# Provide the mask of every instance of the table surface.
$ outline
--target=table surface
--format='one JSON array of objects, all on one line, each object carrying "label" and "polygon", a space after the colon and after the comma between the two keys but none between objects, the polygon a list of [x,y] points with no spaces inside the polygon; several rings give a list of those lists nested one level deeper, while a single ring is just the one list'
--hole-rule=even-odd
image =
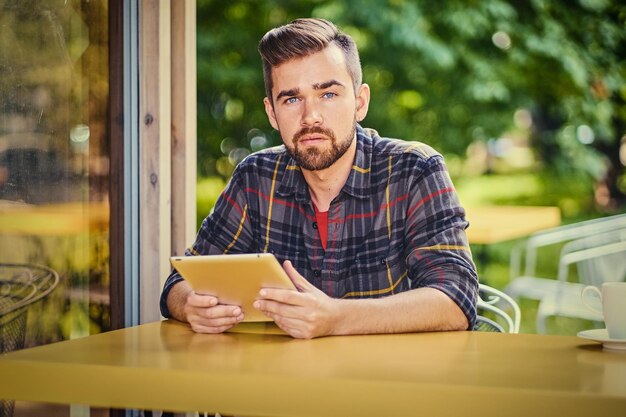
[{"label": "table surface", "polygon": [[604,351],[600,344],[576,337],[472,332],[427,333],[331,337],[309,340],[298,340],[279,335],[235,333],[216,335],[195,334],[187,325],[173,321],[163,321],[10,353],[0,357],[0,397],[43,402],[88,404],[93,406],[138,409],[215,411],[225,414],[267,416],[407,415],[472,416],[623,416],[626,409],[626,354]]},{"label": "table surface", "polygon": [[470,227],[466,230],[469,242],[473,244],[490,244],[525,237],[534,232],[558,226],[561,224],[561,215],[558,207],[546,206],[484,206],[480,207],[467,207],[467,218],[470,223]]}]

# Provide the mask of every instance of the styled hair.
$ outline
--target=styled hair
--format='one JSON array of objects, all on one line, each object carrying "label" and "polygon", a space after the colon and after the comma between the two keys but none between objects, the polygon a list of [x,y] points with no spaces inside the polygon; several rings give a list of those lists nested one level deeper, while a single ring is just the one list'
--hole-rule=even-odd
[{"label": "styled hair", "polygon": [[362,71],[357,47],[353,39],[348,35],[340,31],[334,24],[327,20],[318,18],[302,18],[297,19],[286,25],[275,28],[266,33],[260,41],[258,49],[262,59],[264,80],[267,98],[273,103],[272,90],[273,86],[272,77],[272,68],[292,59],[304,57],[319,52],[333,43],[339,47],[344,53],[347,70],[352,79],[355,95],[362,82]]}]

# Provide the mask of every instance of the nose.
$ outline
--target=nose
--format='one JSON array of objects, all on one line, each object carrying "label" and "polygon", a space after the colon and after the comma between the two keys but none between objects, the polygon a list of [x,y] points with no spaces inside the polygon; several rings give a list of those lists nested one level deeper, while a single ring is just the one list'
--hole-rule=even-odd
[{"label": "nose", "polygon": [[306,101],[304,106],[303,111],[301,123],[304,126],[310,126],[319,125],[323,123],[323,118],[319,108],[314,102]]}]

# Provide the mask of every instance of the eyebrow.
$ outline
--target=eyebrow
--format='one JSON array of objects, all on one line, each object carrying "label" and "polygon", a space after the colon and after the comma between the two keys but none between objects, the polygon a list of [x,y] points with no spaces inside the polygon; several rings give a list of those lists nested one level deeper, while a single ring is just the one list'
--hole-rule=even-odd
[{"label": "eyebrow", "polygon": [[342,83],[336,80],[330,80],[323,83],[319,83],[313,84],[313,88],[316,90],[322,90],[328,88],[332,86],[336,86],[345,87]]},{"label": "eyebrow", "polygon": [[[336,80],[331,80],[321,83],[316,83],[312,85],[314,90],[323,90],[330,87],[335,86],[343,87],[346,88],[344,84]],[[283,97],[289,97],[299,95],[300,91],[299,87],[287,90],[283,90],[279,92],[276,98],[277,100]]]},{"label": "eyebrow", "polygon": [[277,100],[281,98],[282,97],[286,97],[295,96],[299,94],[300,93],[300,89],[298,88],[295,88],[287,90],[282,90],[277,96],[276,98]]}]

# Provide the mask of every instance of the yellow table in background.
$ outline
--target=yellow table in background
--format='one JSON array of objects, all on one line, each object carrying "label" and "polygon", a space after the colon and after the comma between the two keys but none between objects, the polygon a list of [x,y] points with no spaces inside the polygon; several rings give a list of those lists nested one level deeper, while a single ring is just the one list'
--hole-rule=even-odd
[{"label": "yellow table in background", "polygon": [[73,202],[35,205],[21,204],[0,204],[0,234],[35,236],[64,236],[85,233],[95,230],[108,230],[109,224],[109,206],[107,201],[101,202]]},{"label": "yellow table in background", "polygon": [[215,335],[195,334],[187,325],[172,321],[164,321],[6,354],[0,358],[0,397],[43,402],[87,404],[102,407],[188,411],[216,411],[227,415],[280,416],[533,416],[623,416],[626,409],[626,354],[603,351],[600,344],[575,337],[471,332],[461,332],[331,337],[309,340],[298,340],[279,335],[234,333]]},{"label": "yellow table in background", "polygon": [[466,217],[470,224],[466,231],[469,243],[477,246],[474,258],[482,282],[489,281],[484,276],[484,270],[489,261],[488,245],[526,237],[535,232],[559,226],[561,222],[561,216],[559,207],[545,206],[477,206],[466,208]]},{"label": "yellow table in background", "polygon": [[561,215],[558,207],[546,206],[479,206],[467,208],[467,220],[471,223],[466,232],[470,243],[483,245],[492,244],[525,237],[535,232],[559,226],[561,222]]}]

